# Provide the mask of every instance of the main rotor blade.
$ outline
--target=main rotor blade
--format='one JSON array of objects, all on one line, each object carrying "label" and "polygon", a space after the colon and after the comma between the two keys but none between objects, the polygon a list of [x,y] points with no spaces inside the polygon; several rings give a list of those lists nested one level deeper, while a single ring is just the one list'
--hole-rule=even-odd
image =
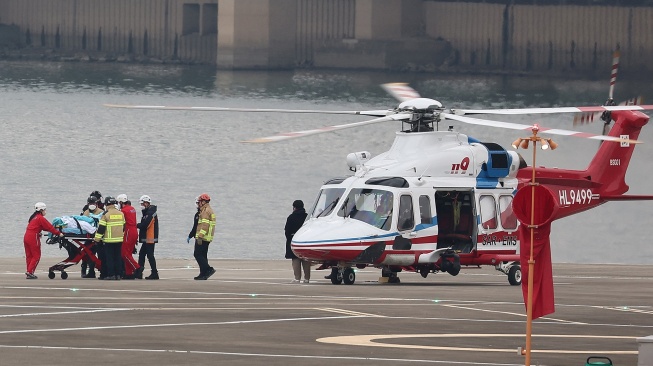
[{"label": "main rotor blade", "polygon": [[401,102],[412,99],[420,98],[420,94],[406,83],[388,83],[380,85],[385,91],[396,99]]},{"label": "main rotor blade", "polygon": [[381,117],[386,116],[392,111],[390,110],[351,111],[340,111],[318,110],[304,110],[282,109],[267,109],[245,108],[208,107],[167,106],[145,105],[128,105],[104,104],[104,106],[112,108],[138,109],[159,110],[180,110],[203,111],[237,112],[251,112],[274,113],[300,113],[323,114],[338,114],[359,115],[363,115]]},{"label": "main rotor blade", "polygon": [[261,143],[276,142],[289,139],[303,137],[323,133],[335,131],[343,129],[361,126],[371,124],[389,121],[405,120],[411,118],[411,114],[396,114],[365,121],[346,124],[323,127],[322,128],[309,130],[283,133],[277,135],[253,139],[254,140],[241,141],[247,143]]},{"label": "main rotor blade", "polygon": [[478,114],[514,115],[531,114],[543,114],[566,113],[593,112],[613,111],[634,110],[653,110],[653,105],[633,105],[629,106],[598,106],[576,107],[563,107],[541,108],[530,108],[508,109],[475,110],[469,109],[452,109],[452,113],[457,115]]},{"label": "main rotor blade", "polygon": [[[483,119],[477,118],[467,117],[445,113],[440,114],[446,119],[451,119],[470,124],[518,130],[531,130],[534,126],[528,125]],[[637,140],[625,139],[611,136],[599,135],[589,133],[560,129],[552,129],[539,126],[539,133],[586,138],[590,139],[607,141],[633,143],[641,143]]]}]

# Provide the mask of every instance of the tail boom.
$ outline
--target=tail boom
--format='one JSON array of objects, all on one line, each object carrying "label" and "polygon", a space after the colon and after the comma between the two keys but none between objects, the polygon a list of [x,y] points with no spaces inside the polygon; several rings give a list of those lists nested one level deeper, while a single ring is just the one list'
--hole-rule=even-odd
[{"label": "tail boom", "polygon": [[[548,168],[535,168],[536,178],[536,183],[545,187],[541,192],[550,196],[549,201],[555,206],[552,214],[551,221],[590,209],[610,201],[643,200],[653,200],[653,196],[645,195],[636,195],[626,196],[622,195],[630,189],[625,182],[625,175],[636,144],[612,142],[604,142],[599,149],[586,170],[575,170]],[[638,137],[642,127],[648,122],[649,117],[641,112],[631,111],[611,112],[615,124],[608,135],[634,140]],[[531,167],[521,168],[518,174],[519,183],[518,190],[529,189],[532,172]]]}]

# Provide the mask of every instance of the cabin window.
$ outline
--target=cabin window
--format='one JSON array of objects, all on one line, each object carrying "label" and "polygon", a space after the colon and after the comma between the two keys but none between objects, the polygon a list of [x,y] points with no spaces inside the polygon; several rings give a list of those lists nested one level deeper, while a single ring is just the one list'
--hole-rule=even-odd
[{"label": "cabin window", "polygon": [[411,230],[414,226],[414,214],[413,210],[412,197],[408,195],[404,195],[400,197],[399,209],[398,228],[399,231]]},{"label": "cabin window", "polygon": [[503,195],[499,197],[499,204],[501,223],[502,227],[507,230],[516,230],[517,226],[517,219],[513,211],[512,207],[512,203],[513,197],[509,195]]},{"label": "cabin window", "polygon": [[338,216],[350,218],[361,221],[386,231],[390,229],[392,222],[394,196],[392,192],[375,189],[364,189],[358,188],[350,191],[342,206],[338,211]]},{"label": "cabin window", "polygon": [[428,225],[432,224],[432,218],[431,211],[430,200],[429,196],[423,195],[419,197],[420,216],[421,218],[421,224],[425,224]]},{"label": "cabin window", "polygon": [[497,227],[497,218],[496,205],[495,198],[490,195],[483,195],[479,197],[479,202],[481,218],[482,227],[487,230],[496,229]]},{"label": "cabin window", "polygon": [[341,197],[345,191],[345,188],[330,188],[326,189],[322,189],[319,193],[318,197],[309,214],[307,217],[314,218],[319,217],[323,217],[327,216],[336,208]]}]

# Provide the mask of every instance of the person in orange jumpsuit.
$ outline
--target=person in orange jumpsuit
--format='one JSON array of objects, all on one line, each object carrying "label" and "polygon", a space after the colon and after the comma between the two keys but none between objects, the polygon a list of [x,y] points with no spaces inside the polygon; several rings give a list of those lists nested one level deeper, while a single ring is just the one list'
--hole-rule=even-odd
[{"label": "person in orange jumpsuit", "polygon": [[46,212],[46,205],[42,202],[37,202],[35,205],[35,212],[30,216],[24,237],[24,245],[25,251],[27,272],[25,273],[27,279],[36,279],[38,278],[34,273],[39,263],[41,256],[41,231],[47,231],[58,236],[63,236],[63,234],[58,230],[45,218]]},{"label": "person in orange jumpsuit", "polygon": [[134,279],[136,275],[142,275],[142,268],[133,257],[133,256],[138,238],[136,212],[126,194],[120,194],[117,198],[118,201],[125,219],[125,233],[121,253],[125,268],[125,272],[124,279]]}]

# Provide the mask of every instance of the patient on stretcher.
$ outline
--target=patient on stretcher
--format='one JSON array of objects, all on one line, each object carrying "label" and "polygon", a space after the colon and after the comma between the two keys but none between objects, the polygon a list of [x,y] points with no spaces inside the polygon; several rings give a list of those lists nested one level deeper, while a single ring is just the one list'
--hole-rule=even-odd
[{"label": "patient on stretcher", "polygon": [[53,220],[53,226],[58,229],[66,235],[77,235],[94,234],[97,229],[98,219],[90,216],[71,215],[73,216],[66,216],[58,217]]}]

